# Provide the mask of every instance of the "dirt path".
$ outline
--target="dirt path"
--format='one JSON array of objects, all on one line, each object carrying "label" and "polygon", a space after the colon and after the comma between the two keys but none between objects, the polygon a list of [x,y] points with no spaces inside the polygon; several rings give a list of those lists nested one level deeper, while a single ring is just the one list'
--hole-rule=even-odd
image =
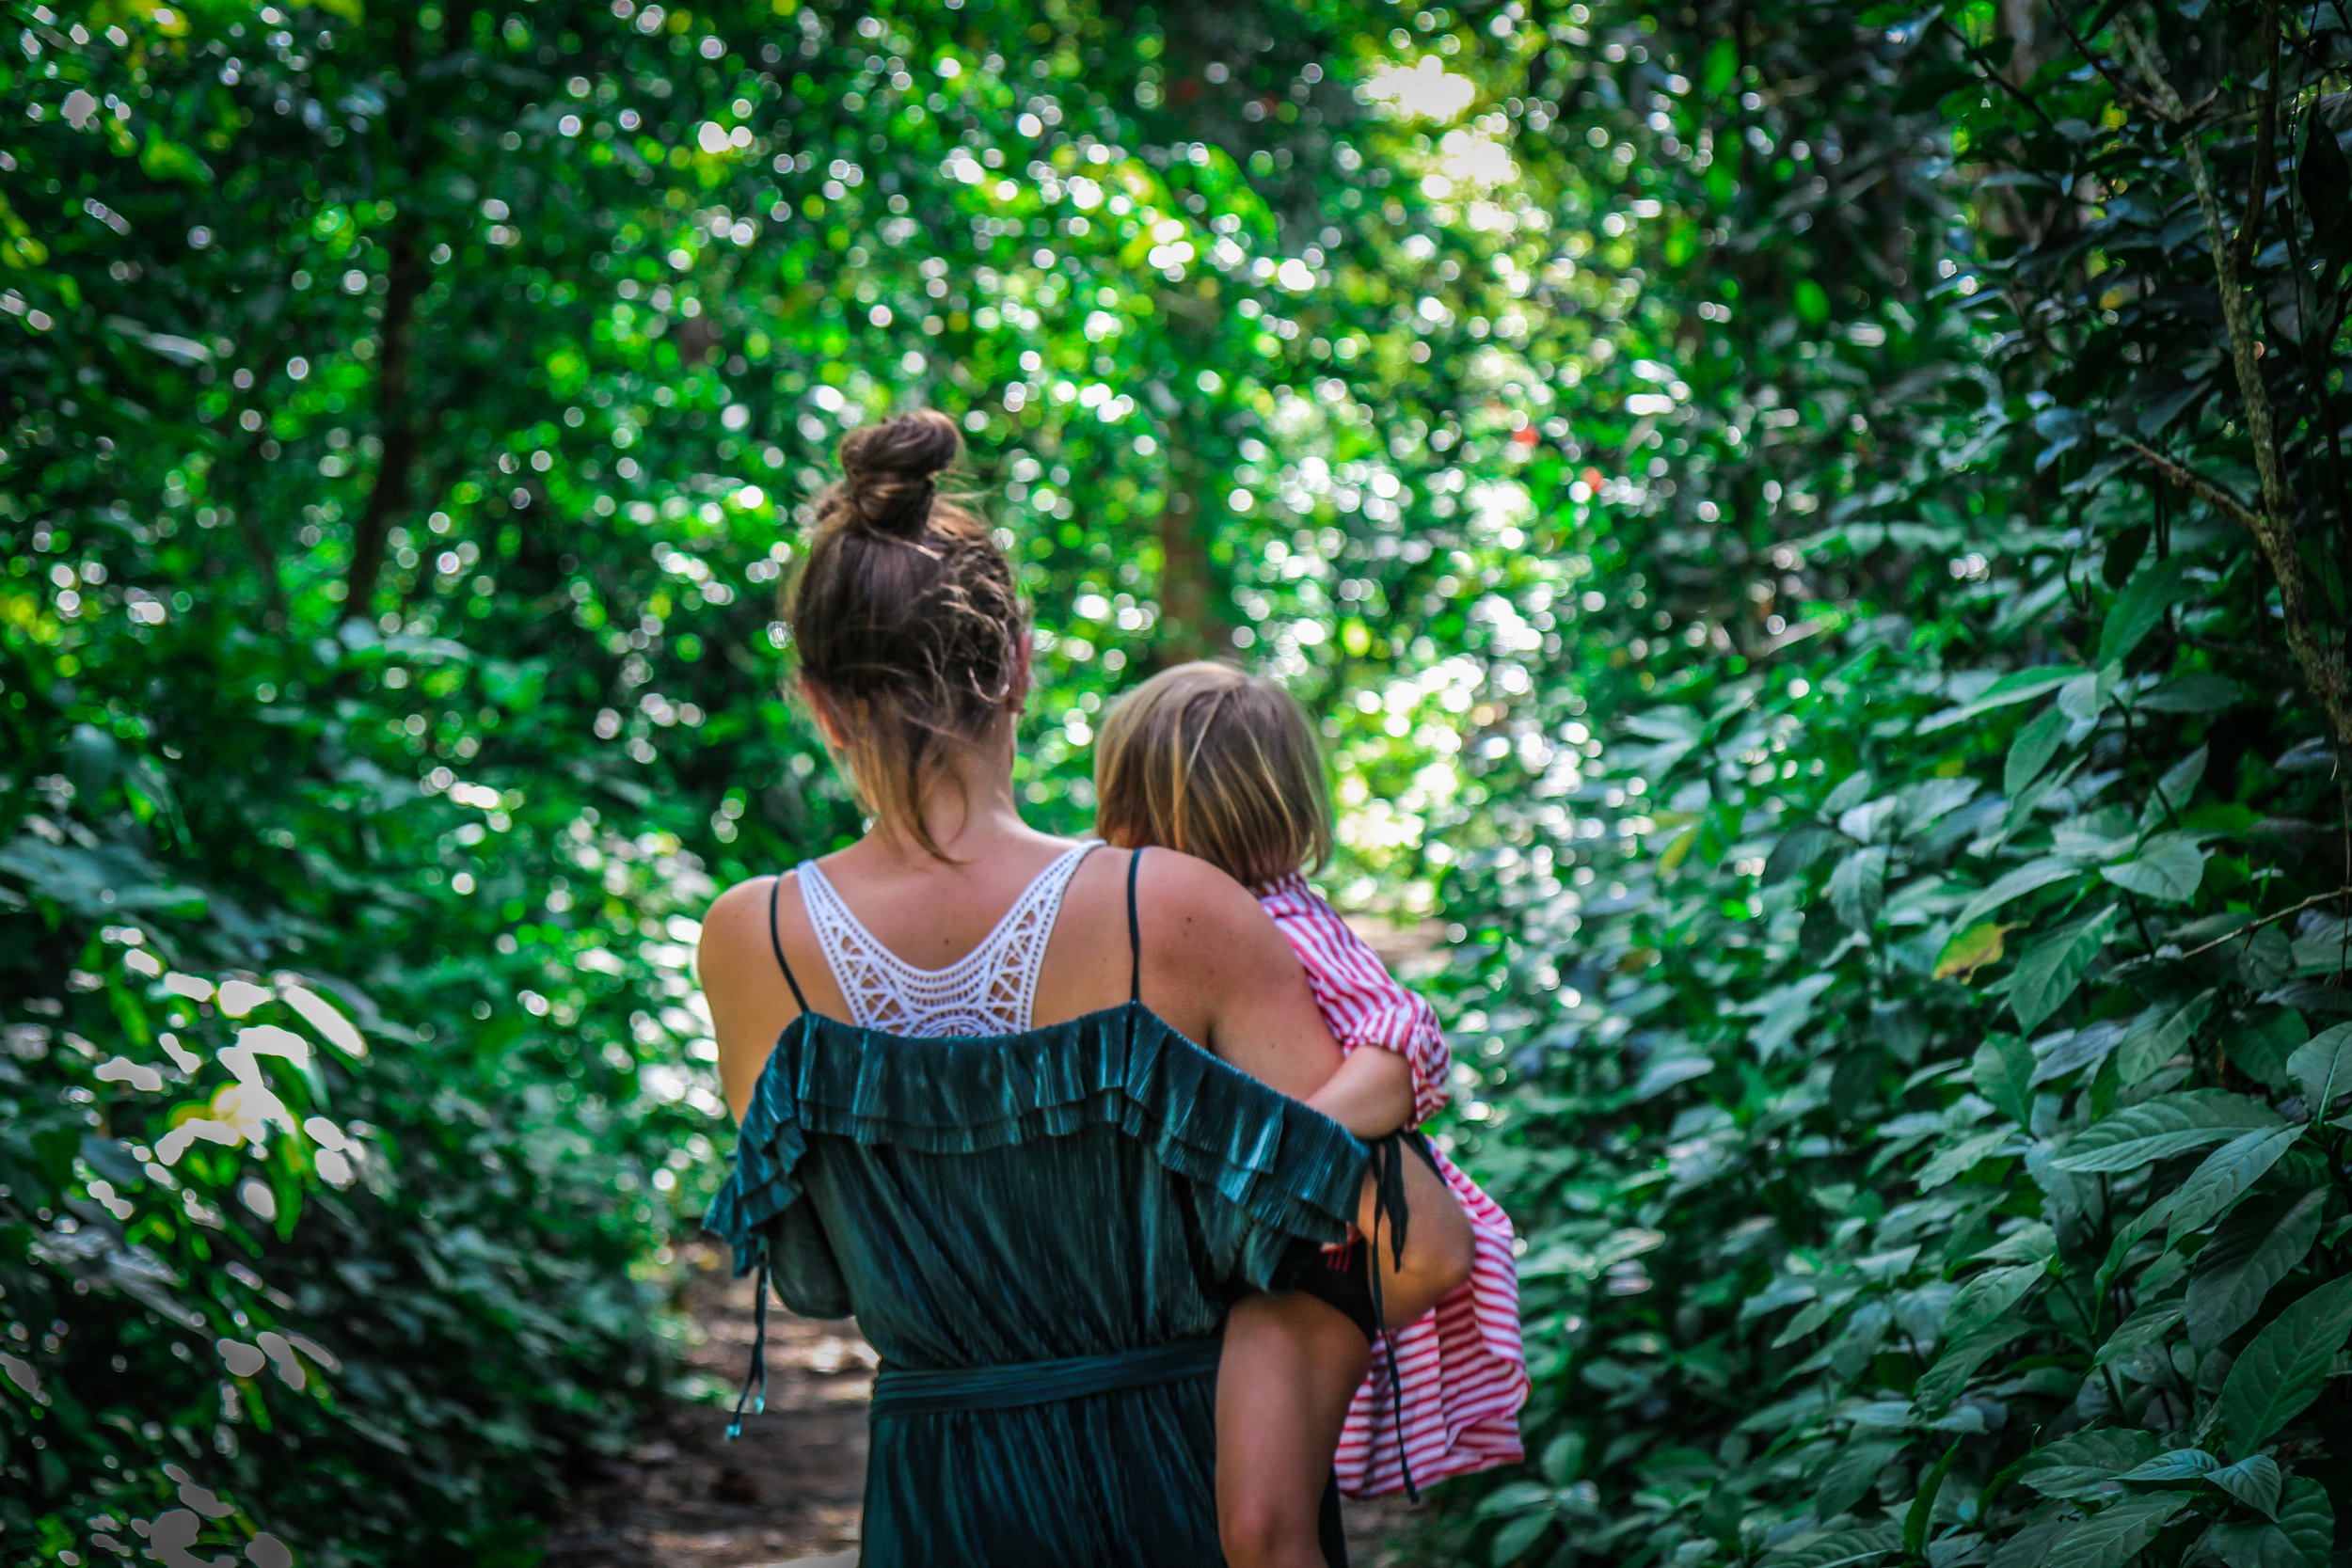
[{"label": "dirt path", "polygon": [[[548,1540],[547,1568],[845,1568],[854,1562],[866,1448],[866,1408],[874,1356],[850,1322],[814,1323],[771,1308],[769,1342],[770,1383],[766,1416],[748,1419],[741,1439],[725,1442],[726,1411],[712,1404],[674,1403],[661,1407],[634,1451],[584,1479],[574,1505]],[[688,1254],[687,1299],[705,1338],[688,1354],[688,1370],[736,1387],[747,1365],[753,1334],[753,1297],[749,1281],[727,1281],[718,1255],[699,1249]],[[1407,1517],[1400,1505],[1348,1505],[1351,1559],[1358,1568],[1397,1568],[1409,1560],[1379,1544]]]}]

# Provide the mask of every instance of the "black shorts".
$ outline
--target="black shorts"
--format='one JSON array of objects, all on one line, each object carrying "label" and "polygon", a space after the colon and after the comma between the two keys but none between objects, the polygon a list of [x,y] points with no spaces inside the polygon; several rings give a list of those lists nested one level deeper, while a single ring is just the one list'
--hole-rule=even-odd
[{"label": "black shorts", "polygon": [[1363,1333],[1368,1344],[1376,1342],[1379,1335],[1379,1322],[1374,1307],[1369,1271],[1369,1246],[1361,1237],[1348,1244],[1343,1256],[1336,1258],[1331,1251],[1321,1252],[1300,1275],[1294,1288],[1325,1303],[1342,1313]]}]

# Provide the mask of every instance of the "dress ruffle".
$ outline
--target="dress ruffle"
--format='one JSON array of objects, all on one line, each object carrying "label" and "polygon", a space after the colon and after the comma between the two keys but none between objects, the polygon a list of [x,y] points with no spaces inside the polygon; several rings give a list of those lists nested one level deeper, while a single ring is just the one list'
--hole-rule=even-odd
[{"label": "dress ruffle", "polygon": [[1137,1002],[1050,1026],[1005,1036],[934,1040],[884,1035],[806,1012],[786,1028],[757,1083],[740,1131],[735,1168],[706,1213],[705,1227],[730,1243],[738,1275],[771,1260],[771,1227],[803,1194],[796,1169],[815,1133],[938,1155],[977,1153],[1113,1125],[1148,1148],[1161,1165],[1218,1200],[1199,1210],[1209,1252],[1232,1259],[1248,1285],[1280,1290],[1306,1256],[1295,1243],[1336,1243],[1347,1234],[1368,1155],[1365,1147],[1336,1123],[1211,1055]]}]

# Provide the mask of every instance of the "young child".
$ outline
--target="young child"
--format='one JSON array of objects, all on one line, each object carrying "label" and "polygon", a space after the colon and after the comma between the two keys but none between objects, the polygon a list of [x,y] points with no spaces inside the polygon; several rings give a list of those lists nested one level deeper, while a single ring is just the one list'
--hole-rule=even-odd
[{"label": "young child", "polygon": [[[1260,1561],[1317,1561],[1316,1529],[1329,1533],[1336,1509],[1316,1513],[1326,1476],[1353,1497],[1394,1492],[1521,1459],[1517,1413],[1528,1394],[1510,1222],[1497,1204],[1425,1141],[1421,1147],[1471,1223],[1470,1277],[1415,1323],[1386,1333],[1388,1352],[1365,1376],[1372,1324],[1311,1279],[1287,1298],[1254,1297],[1237,1306],[1229,1325],[1218,1393],[1218,1491],[1221,1528]],[[1196,662],[1167,670],[1120,700],[1104,718],[1094,757],[1099,833],[1117,847],[1165,846],[1209,861],[1251,888],[1297,952],[1318,1004],[1347,1058],[1311,1103],[1369,1141],[1414,1126],[1446,1103],[1451,1059],[1429,1004],[1399,983],[1304,878],[1331,853],[1330,814],[1320,751],[1309,718],[1282,687],[1222,664]],[[1334,1332],[1327,1299],[1355,1320],[1352,1330]]]}]

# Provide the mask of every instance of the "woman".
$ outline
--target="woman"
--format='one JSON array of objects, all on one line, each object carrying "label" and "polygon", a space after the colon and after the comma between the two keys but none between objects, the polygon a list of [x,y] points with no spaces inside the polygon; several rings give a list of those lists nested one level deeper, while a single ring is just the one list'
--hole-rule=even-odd
[{"label": "woman", "polygon": [[[788,609],[809,707],[873,813],[872,831],[848,849],[723,895],[707,918],[699,957],[730,1103],[742,1125],[737,1166],[708,1222],[737,1245],[738,1267],[771,1270],[787,1307],[817,1316],[854,1315],[884,1360],[875,1389],[862,1559],[871,1568],[910,1564],[1276,1563],[1244,1529],[1221,1549],[1213,1492],[1217,1334],[1231,1303],[1250,1290],[1290,1290],[1356,1219],[1374,1220],[1364,1146],[1299,1103],[1341,1060],[1290,947],[1247,892],[1213,867],[1168,851],[1132,855],[1040,833],[1021,822],[1010,788],[1016,721],[1029,686],[1029,646],[1009,565],[977,520],[934,489],[961,445],[952,421],[926,411],[855,432],[842,442],[843,479],[819,499],[815,534]],[[1457,1278],[1459,1212],[1425,1184],[1416,1252],[1382,1277],[1390,1318],[1416,1316]]]}]

